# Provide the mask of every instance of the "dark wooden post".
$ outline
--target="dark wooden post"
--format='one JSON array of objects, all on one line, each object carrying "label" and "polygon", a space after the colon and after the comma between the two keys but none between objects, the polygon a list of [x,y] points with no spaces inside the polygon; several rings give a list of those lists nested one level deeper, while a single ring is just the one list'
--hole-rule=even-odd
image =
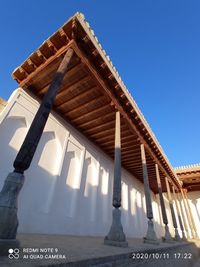
[{"label": "dark wooden post", "polygon": [[73,54],[73,50],[69,49],[65,55],[60,65],[50,86],[37,112],[28,132],[14,162],[15,172],[22,173],[27,169],[28,169],[30,165],[41,136],[50,112],[55,98],[60,87],[63,79],[67,71],[70,60]]},{"label": "dark wooden post", "polygon": [[113,203],[112,220],[112,224],[109,232],[107,236],[105,237],[104,242],[105,244],[110,245],[124,247],[128,246],[121,222],[121,209],[120,211],[121,203],[121,143],[120,122],[120,112],[118,111],[116,112],[115,133],[115,152],[114,171],[113,192]]},{"label": "dark wooden post", "polygon": [[7,248],[19,246],[19,243],[16,239],[17,230],[18,226],[17,209],[17,201],[18,195],[23,185],[24,181],[24,171],[28,169],[30,165],[41,137],[50,112],[53,105],[54,101],[62,82],[65,75],[68,69],[69,64],[74,52],[70,47],[66,53],[56,73],[54,78],[49,87],[48,91],[43,99],[41,104],[35,116],[27,134],[23,143],[18,153],[14,162],[14,172],[10,173],[5,180],[3,188],[0,194],[0,248],[1,254],[7,253]]},{"label": "dark wooden post", "polygon": [[156,171],[156,175],[158,187],[158,191],[160,202],[161,209],[163,222],[165,226],[165,236],[163,237],[163,241],[168,242],[173,242],[173,240],[169,231],[168,223],[167,212],[166,214],[166,209],[164,201],[162,189],[160,177],[158,165],[159,164],[155,164]]},{"label": "dark wooden post", "polygon": [[165,177],[165,179],[167,190],[168,197],[170,209],[173,223],[173,225],[175,233],[174,240],[176,241],[180,241],[181,239],[179,234],[178,231],[177,226],[178,228],[176,218],[174,210],[172,198],[169,184],[167,177]]},{"label": "dark wooden post", "polygon": [[175,188],[172,184],[173,195],[175,203],[175,205],[177,212],[179,223],[182,234],[182,240],[186,241],[184,240],[186,240],[185,231],[183,225],[182,219],[181,217],[181,213],[179,205],[177,198],[176,191],[175,193]]},{"label": "dark wooden post", "polygon": [[141,156],[142,164],[143,176],[144,186],[144,190],[146,205],[146,209],[148,221],[148,225],[146,237],[144,237],[144,242],[146,243],[159,244],[154,228],[153,218],[153,214],[151,198],[151,193],[149,183],[147,166],[146,159],[144,144],[141,144]]},{"label": "dark wooden post", "polygon": [[185,231],[187,235],[187,238],[191,237],[190,236],[187,224],[187,219],[185,214],[184,211],[182,204],[180,192],[177,191],[177,197],[180,209],[181,214],[183,219],[184,227]]}]

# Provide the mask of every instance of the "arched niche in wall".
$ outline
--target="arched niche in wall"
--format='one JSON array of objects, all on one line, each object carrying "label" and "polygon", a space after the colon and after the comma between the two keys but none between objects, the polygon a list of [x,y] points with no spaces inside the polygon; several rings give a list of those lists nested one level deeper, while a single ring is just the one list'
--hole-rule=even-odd
[{"label": "arched niche in wall", "polygon": [[79,227],[81,233],[85,233],[83,232],[86,231],[88,218],[89,214],[88,212],[89,208],[87,205],[88,204],[85,198],[85,190],[87,181],[88,171],[91,164],[91,158],[87,151],[86,151],[83,163],[81,176],[80,191],[79,189],[78,199],[79,211],[77,214],[77,220],[79,223],[78,227]]},{"label": "arched niche in wall", "polygon": [[141,237],[143,233],[142,234],[142,229],[144,222],[143,223],[144,219],[144,212],[143,205],[142,201],[143,201],[141,192],[137,189],[136,190],[136,210],[135,223],[137,231],[136,236],[137,237]]},{"label": "arched niche in wall", "polygon": [[129,221],[129,211],[130,207],[129,198],[129,186],[126,178],[124,176],[124,178],[121,184],[121,199],[122,215],[122,219],[124,222],[124,226],[127,227],[128,227]]},{"label": "arched niche in wall", "polygon": [[41,213],[48,213],[50,210],[56,184],[57,177],[59,169],[59,164],[61,160],[62,148],[60,143],[57,139],[53,131],[45,131],[42,135],[34,156],[30,167],[25,173],[25,182],[20,195],[19,200],[20,209],[19,213],[22,217],[22,224],[27,222],[25,220],[31,220],[31,217],[27,217],[28,213],[34,214],[39,217]]},{"label": "arched niche in wall", "polygon": [[99,175],[99,180],[100,184],[99,189],[100,201],[98,201],[98,207],[100,216],[99,220],[101,220],[101,224],[109,222],[108,221],[109,211],[110,211],[109,207],[111,207],[111,203],[109,200],[109,170],[101,165]]},{"label": "arched niche in wall", "polygon": [[81,169],[81,160],[83,153],[83,148],[78,145],[75,141],[69,139],[67,145],[63,162],[61,173],[58,179],[56,190],[56,195],[54,205],[54,209],[56,209],[57,217],[58,215],[59,220],[64,220],[74,217],[77,210],[77,197],[80,191],[81,177],[82,170]]},{"label": "arched niche in wall", "polygon": [[192,211],[194,216],[195,222],[197,229],[199,229],[199,227],[198,227],[200,223],[200,201],[198,192],[197,191],[197,195],[196,192],[191,195],[194,197],[191,197]]},{"label": "arched niche in wall", "polygon": [[0,146],[1,150],[0,155],[0,189],[2,188],[3,184],[4,181],[9,172],[13,171],[13,163],[18,151],[19,150],[28,130],[26,118],[22,116],[8,116],[8,117],[4,119],[2,123],[0,125]]},{"label": "arched niche in wall", "polygon": [[95,153],[92,153],[92,151],[87,151],[86,154],[86,160],[84,165],[85,185],[83,197],[83,205],[85,209],[85,214],[87,214],[87,219],[92,225],[96,219],[97,221],[97,205],[98,197],[99,175],[100,167],[99,160]]}]

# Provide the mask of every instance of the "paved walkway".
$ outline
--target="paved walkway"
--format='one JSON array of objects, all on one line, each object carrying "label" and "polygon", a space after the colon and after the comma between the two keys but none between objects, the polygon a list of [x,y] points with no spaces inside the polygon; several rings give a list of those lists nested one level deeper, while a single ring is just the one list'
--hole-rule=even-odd
[{"label": "paved walkway", "polygon": [[[21,243],[20,251],[10,251],[11,260],[7,257],[0,257],[0,267],[9,266],[21,267],[26,266],[58,266],[60,263],[60,266],[71,266],[98,266],[94,264],[99,264],[114,259],[123,261],[123,258],[130,261],[133,252],[134,259],[131,259],[134,265],[126,265],[125,263],[121,265],[117,264],[111,265],[97,265],[100,266],[139,266],[141,262],[150,259],[144,259],[144,257],[151,258],[155,257],[165,258],[174,256],[175,252],[181,252],[193,253],[188,250],[188,243],[184,242],[174,242],[173,244],[161,243],[158,245],[145,244],[141,239],[129,239],[129,248],[122,248],[103,245],[103,238],[99,237],[82,237],[72,236],[50,235],[24,234],[17,236]],[[200,241],[195,244],[200,245]],[[140,252],[137,255],[136,252]]]}]

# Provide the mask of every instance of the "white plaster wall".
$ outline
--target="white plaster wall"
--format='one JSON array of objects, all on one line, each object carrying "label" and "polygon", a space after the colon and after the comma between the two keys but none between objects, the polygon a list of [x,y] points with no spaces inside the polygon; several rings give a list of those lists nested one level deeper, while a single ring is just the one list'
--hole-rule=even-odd
[{"label": "white plaster wall", "polygon": [[190,192],[186,193],[188,194],[189,205],[194,219],[194,221],[197,231],[198,236],[200,239],[200,193],[199,191],[193,191],[195,192]]},{"label": "white plaster wall", "polygon": [[[78,132],[55,114],[51,114],[48,120],[31,166],[25,173],[26,180],[19,197],[19,232],[28,233],[47,233],[83,235],[97,235],[104,236],[108,233],[111,224],[113,171],[113,161],[99,149],[85,138],[82,134]],[[12,164],[32,121],[39,104],[36,100],[21,89],[17,89],[12,95],[6,107],[0,116],[0,189],[2,186],[7,174],[13,170]],[[122,223],[127,237],[142,237],[146,235],[147,225],[145,201],[143,188],[143,184],[126,171],[122,169]],[[152,193],[152,199],[155,227],[158,237],[164,235],[158,197]]]},{"label": "white plaster wall", "polygon": [[[185,203],[181,195],[181,199],[180,203],[182,207],[183,214],[182,215],[184,226],[184,228],[186,232],[186,234],[188,238],[192,238],[192,234],[190,225],[189,221],[189,217],[187,211],[187,206],[186,208]],[[184,219],[185,217],[185,221]]]}]

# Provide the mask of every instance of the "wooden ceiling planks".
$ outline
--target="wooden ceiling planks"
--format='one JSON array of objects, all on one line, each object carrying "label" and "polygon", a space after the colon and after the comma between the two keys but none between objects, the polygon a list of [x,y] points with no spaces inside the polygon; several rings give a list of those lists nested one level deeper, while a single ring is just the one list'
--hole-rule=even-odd
[{"label": "wooden ceiling planks", "polygon": [[[115,124],[115,113],[118,109],[121,114],[121,129],[122,165],[142,182],[142,168],[140,150],[140,142],[145,143],[148,170],[151,189],[157,193],[157,185],[155,175],[155,161],[159,166],[161,177],[170,176],[179,187],[179,182],[173,171],[152,135],[150,128],[146,125],[142,116],[135,105],[131,102],[130,98],[115,73],[107,59],[104,56],[96,41],[87,29],[87,25],[81,20],[80,15],[75,15],[55,33],[35,52],[20,66],[13,73],[13,78],[25,89],[33,93],[41,99],[46,92],[60,62],[65,52],[69,47],[73,48],[76,54],[73,58],[70,68],[64,79],[63,83],[55,101],[54,110],[65,119],[70,122],[92,141],[113,158],[114,154]],[[72,20],[76,21],[76,28],[72,27]]]}]

